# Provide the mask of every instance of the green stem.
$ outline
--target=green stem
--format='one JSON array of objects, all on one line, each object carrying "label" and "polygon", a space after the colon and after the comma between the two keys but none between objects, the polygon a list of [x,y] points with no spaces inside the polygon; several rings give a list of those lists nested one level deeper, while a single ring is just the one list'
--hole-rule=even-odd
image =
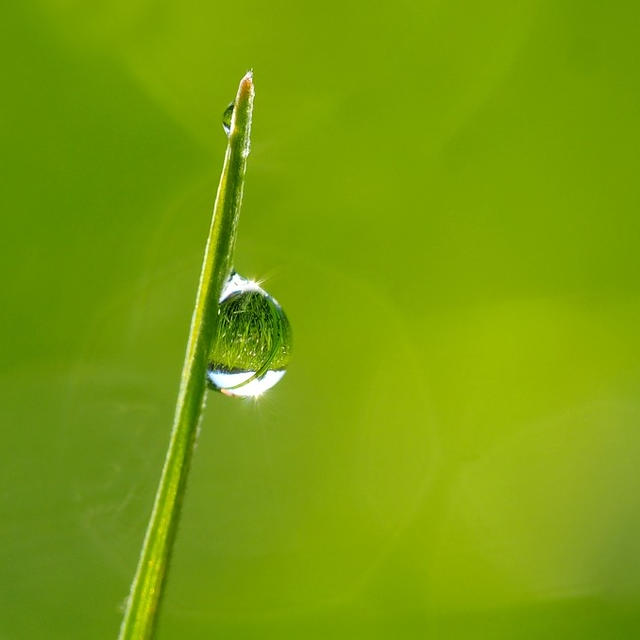
[{"label": "green stem", "polygon": [[224,163],[215,203],[191,325],[169,446],[151,515],[120,631],[119,640],[144,640],[152,637],[165,582],[178,522],[197,430],[204,405],[207,359],[216,330],[218,305],[223,287],[232,270],[236,231],[242,199],[250,137],[254,93],[252,73],[248,72],[241,80],[236,98]]}]

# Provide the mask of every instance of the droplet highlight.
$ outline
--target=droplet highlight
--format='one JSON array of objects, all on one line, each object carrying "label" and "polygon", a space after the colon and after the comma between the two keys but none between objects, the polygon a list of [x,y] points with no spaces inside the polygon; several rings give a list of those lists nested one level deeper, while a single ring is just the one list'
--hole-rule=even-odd
[{"label": "droplet highlight", "polygon": [[210,351],[207,372],[208,383],[212,388],[230,396],[249,397],[258,396],[275,385],[284,375],[290,359],[291,347],[291,331],[289,322],[279,303],[257,284],[234,273],[223,289],[220,301],[217,333]]},{"label": "droplet highlight", "polygon": [[234,107],[234,102],[231,102],[228,106],[223,113],[222,120],[222,125],[225,132],[228,137],[230,135],[231,125]]}]

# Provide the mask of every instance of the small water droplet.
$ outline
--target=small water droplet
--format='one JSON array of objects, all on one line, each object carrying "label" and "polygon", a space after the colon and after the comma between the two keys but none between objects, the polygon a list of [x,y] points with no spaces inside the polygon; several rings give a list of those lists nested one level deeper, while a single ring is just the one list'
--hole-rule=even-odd
[{"label": "small water droplet", "polygon": [[291,346],[291,330],[287,317],[277,301],[254,282],[233,273],[225,286],[221,295],[217,334],[209,356],[207,378],[211,387],[228,395],[247,397],[259,395],[273,386],[284,376],[290,358]]},{"label": "small water droplet", "polygon": [[227,136],[229,136],[231,128],[231,123],[234,107],[234,102],[231,102],[228,106],[223,113],[222,120],[222,125],[224,129]]}]

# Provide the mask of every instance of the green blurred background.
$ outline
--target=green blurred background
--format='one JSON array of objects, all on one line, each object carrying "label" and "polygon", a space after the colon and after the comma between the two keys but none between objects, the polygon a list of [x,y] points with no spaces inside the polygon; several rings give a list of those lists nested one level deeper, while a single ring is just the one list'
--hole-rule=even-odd
[{"label": "green blurred background", "polygon": [[631,2],[560,1],[327,3],[43,0],[3,7],[1,128],[2,280],[0,519],[0,639],[115,639],[166,447],[199,268],[226,141],[219,119],[247,68],[254,67],[257,91],[252,150],[236,262],[241,274],[260,279],[286,309],[294,329],[294,360],[281,385],[256,402],[209,395],[158,633],[161,639],[640,638],[640,185],[639,7]]}]

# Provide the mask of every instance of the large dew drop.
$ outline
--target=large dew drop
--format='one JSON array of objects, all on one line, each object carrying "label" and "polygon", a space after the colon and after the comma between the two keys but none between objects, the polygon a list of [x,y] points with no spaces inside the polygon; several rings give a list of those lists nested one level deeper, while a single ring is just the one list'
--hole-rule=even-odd
[{"label": "large dew drop", "polygon": [[222,120],[222,125],[227,136],[229,136],[231,128],[231,124],[234,107],[234,103],[232,101],[223,113]]},{"label": "large dew drop", "polygon": [[220,301],[217,333],[209,357],[207,375],[210,386],[228,395],[247,397],[259,395],[273,386],[284,376],[290,358],[291,346],[291,331],[287,317],[277,301],[256,284],[234,273],[223,289]]}]

